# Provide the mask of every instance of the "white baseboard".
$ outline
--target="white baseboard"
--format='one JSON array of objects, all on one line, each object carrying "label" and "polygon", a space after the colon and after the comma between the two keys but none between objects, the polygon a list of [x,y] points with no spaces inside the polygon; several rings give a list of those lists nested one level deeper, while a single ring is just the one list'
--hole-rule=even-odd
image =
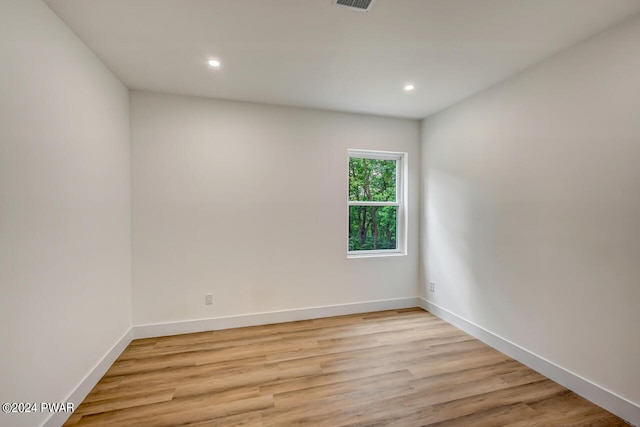
[{"label": "white baseboard", "polygon": [[[74,408],[78,408],[80,404],[103,376],[115,361],[122,353],[132,340],[131,328],[129,329],[104,356],[75,388],[63,402],[69,402],[74,404]],[[71,414],[63,412],[55,412],[41,425],[44,427],[58,427],[63,425],[67,420]]]},{"label": "white baseboard", "polygon": [[175,322],[141,325],[133,326],[132,335],[134,339],[155,337],[233,328],[286,322],[377,311],[417,307],[419,302],[417,297],[402,298],[325,306],[248,314]]},{"label": "white baseboard", "polygon": [[608,390],[589,381],[543,358],[439,306],[421,297],[420,296],[418,306],[464,331],[483,342],[529,367],[545,376],[636,426],[640,426],[640,407]]}]

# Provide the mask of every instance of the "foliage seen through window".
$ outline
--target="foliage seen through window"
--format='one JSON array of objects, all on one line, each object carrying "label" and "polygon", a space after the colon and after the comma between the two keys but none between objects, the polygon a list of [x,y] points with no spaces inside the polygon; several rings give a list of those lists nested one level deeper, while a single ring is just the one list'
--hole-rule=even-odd
[{"label": "foliage seen through window", "polygon": [[[397,218],[398,214],[396,181],[397,161],[354,157],[349,157],[349,164],[349,251],[397,249]],[[366,202],[380,202],[373,205]]]}]

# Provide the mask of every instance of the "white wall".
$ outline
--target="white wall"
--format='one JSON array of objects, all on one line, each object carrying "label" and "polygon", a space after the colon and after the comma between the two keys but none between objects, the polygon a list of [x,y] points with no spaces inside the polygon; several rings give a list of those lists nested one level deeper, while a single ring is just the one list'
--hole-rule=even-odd
[{"label": "white wall", "polygon": [[[132,169],[134,212],[133,258],[134,268],[134,324],[141,325],[416,296],[418,264],[418,225],[419,121],[287,108],[200,98],[165,95],[133,91],[131,100],[132,125]],[[347,148],[408,151],[411,191],[409,256],[369,259],[346,259]],[[213,293],[215,302],[210,306],[204,305],[205,293]]]},{"label": "white wall", "polygon": [[421,291],[433,303],[508,340],[640,406],[640,98],[640,17],[625,23],[423,122],[423,205],[426,215],[421,226],[425,255],[421,261],[424,281],[436,281],[436,293]]},{"label": "white wall", "polygon": [[[128,91],[41,0],[0,0],[0,230],[0,402],[64,402],[75,388],[131,326],[130,216]],[[41,424],[48,414],[0,415],[0,425],[29,426]]]}]

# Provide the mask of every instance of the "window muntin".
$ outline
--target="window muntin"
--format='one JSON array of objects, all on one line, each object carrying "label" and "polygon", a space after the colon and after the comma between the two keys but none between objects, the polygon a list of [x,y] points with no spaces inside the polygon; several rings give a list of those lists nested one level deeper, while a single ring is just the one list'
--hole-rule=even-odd
[{"label": "window muntin", "polygon": [[406,171],[407,153],[360,150],[348,150],[349,162],[348,229],[348,257],[355,257],[406,254]]}]

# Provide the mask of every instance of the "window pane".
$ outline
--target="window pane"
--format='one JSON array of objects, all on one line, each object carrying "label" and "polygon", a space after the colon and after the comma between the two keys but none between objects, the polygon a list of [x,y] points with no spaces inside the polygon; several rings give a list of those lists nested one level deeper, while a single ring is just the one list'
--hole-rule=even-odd
[{"label": "window pane", "polygon": [[383,160],[349,157],[349,201],[396,201],[396,160]]},{"label": "window pane", "polygon": [[380,207],[372,206],[349,206],[349,251],[368,250],[397,249],[396,228],[397,206],[384,206]]}]

